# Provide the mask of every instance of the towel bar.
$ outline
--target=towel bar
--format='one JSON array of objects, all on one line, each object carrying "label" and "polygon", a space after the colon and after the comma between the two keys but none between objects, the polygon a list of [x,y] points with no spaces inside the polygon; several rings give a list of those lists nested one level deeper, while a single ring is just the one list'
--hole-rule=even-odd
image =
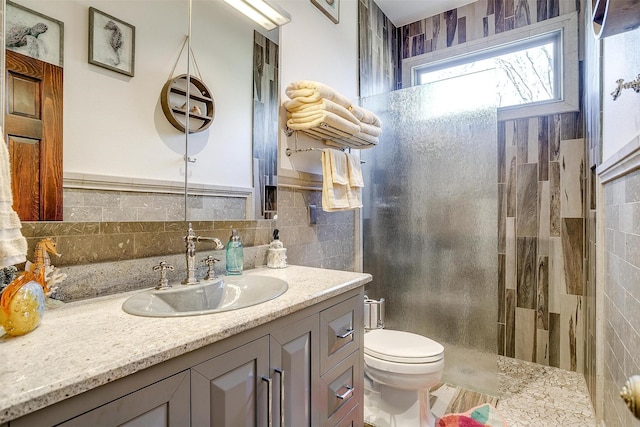
[{"label": "towel bar", "polygon": [[306,129],[296,130],[290,129],[288,126],[285,130],[286,136],[291,136],[296,132],[301,132],[315,139],[322,140],[325,144],[340,148],[348,147],[358,149],[364,149],[374,147],[376,144],[368,140],[361,138],[356,135],[352,135],[333,127],[323,121],[317,126]]}]

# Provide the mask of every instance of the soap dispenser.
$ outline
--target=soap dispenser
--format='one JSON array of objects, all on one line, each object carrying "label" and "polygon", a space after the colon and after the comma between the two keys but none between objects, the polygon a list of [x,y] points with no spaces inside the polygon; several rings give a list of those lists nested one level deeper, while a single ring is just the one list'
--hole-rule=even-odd
[{"label": "soap dispenser", "polygon": [[287,263],[286,248],[284,248],[283,244],[279,239],[279,230],[275,228],[273,235],[273,240],[270,245],[268,252],[267,261],[267,267],[272,268],[287,268]]},{"label": "soap dispenser", "polygon": [[241,275],[243,271],[243,261],[244,257],[243,250],[243,246],[237,229],[233,229],[232,234],[226,248],[226,275]]}]

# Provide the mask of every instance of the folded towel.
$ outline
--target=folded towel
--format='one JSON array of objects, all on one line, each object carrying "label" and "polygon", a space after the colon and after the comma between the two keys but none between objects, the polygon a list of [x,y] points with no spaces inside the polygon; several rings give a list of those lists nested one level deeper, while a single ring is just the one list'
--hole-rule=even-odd
[{"label": "folded towel", "polygon": [[362,122],[358,122],[359,125],[362,133],[365,133],[375,137],[379,137],[382,132],[382,131],[381,127],[366,123]]},{"label": "folded towel", "polygon": [[378,144],[379,140],[379,138],[375,136],[373,136],[367,133],[359,132],[354,136],[365,141],[370,144],[374,144],[374,145]]},{"label": "folded towel", "polygon": [[362,174],[361,165],[359,157],[351,153],[346,154],[348,173],[350,187],[364,187],[364,183]]},{"label": "folded towel", "polygon": [[294,117],[305,117],[298,114],[310,113],[320,111],[327,111],[337,115],[355,124],[360,125],[361,122],[347,108],[332,101],[324,98],[312,103],[306,103],[300,102],[297,98],[292,100],[284,101],[282,106]]},{"label": "folded towel", "polygon": [[333,158],[339,156],[344,158],[344,153],[331,149],[323,149],[321,158],[323,174],[322,207],[324,211],[331,212],[335,211],[346,210],[350,207],[347,193],[348,189],[347,185],[334,184],[333,173],[334,163]]},{"label": "folded towel", "polygon": [[13,203],[11,181],[10,164],[8,150],[3,138],[0,138],[0,269],[27,261],[26,260],[27,246],[26,240],[21,233],[21,225],[19,217],[12,207]]},{"label": "folded towel", "polygon": [[290,83],[284,92],[292,99],[298,98],[298,101],[311,103],[319,100],[322,98],[328,99],[348,109],[352,105],[352,101],[347,97],[339,93],[330,87],[324,84],[318,82],[305,80],[301,80]]},{"label": "folded towel", "polygon": [[360,133],[360,129],[359,125],[353,123],[333,113],[326,111],[319,110],[315,112],[307,114],[302,114],[304,117],[296,117],[294,118],[292,113],[288,113],[290,117],[287,121],[287,127],[292,130],[307,130],[318,126],[322,123],[325,123],[341,131],[350,135],[354,135]]},{"label": "folded towel", "polygon": [[351,105],[349,108],[350,110],[361,122],[374,125],[378,127],[382,127],[382,123],[378,116],[369,110],[359,106],[355,105]]}]

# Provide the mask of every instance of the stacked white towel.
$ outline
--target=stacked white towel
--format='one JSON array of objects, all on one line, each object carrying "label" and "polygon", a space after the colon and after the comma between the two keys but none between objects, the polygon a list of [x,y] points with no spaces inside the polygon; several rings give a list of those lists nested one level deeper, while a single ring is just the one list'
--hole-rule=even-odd
[{"label": "stacked white towel", "polygon": [[26,262],[27,244],[26,240],[21,233],[21,223],[17,213],[12,209],[13,202],[11,182],[10,164],[8,150],[3,138],[0,138],[0,268],[4,268],[10,266]]},{"label": "stacked white towel", "polygon": [[283,106],[288,111],[287,126],[293,130],[309,130],[324,123],[349,135],[358,137],[372,144],[378,144],[378,138],[382,131],[382,122],[373,112],[353,104],[349,98],[337,92],[325,84],[313,81],[301,80],[289,84],[285,91],[291,100],[283,101]]},{"label": "stacked white towel", "polygon": [[330,212],[346,210],[362,207],[361,196],[362,187],[364,186],[359,158],[353,154],[347,154],[341,151],[330,149],[324,149],[322,153],[323,180],[322,203],[322,207],[324,211]]}]

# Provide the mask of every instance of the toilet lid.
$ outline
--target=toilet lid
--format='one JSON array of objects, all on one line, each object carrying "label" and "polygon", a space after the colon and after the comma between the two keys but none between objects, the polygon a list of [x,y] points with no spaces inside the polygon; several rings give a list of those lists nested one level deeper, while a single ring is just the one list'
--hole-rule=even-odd
[{"label": "toilet lid", "polygon": [[444,348],[442,345],[435,341],[423,336],[407,332],[384,329],[376,329],[365,334],[364,341],[364,351],[367,355],[388,361],[402,363],[428,363],[437,361],[443,358]]}]

